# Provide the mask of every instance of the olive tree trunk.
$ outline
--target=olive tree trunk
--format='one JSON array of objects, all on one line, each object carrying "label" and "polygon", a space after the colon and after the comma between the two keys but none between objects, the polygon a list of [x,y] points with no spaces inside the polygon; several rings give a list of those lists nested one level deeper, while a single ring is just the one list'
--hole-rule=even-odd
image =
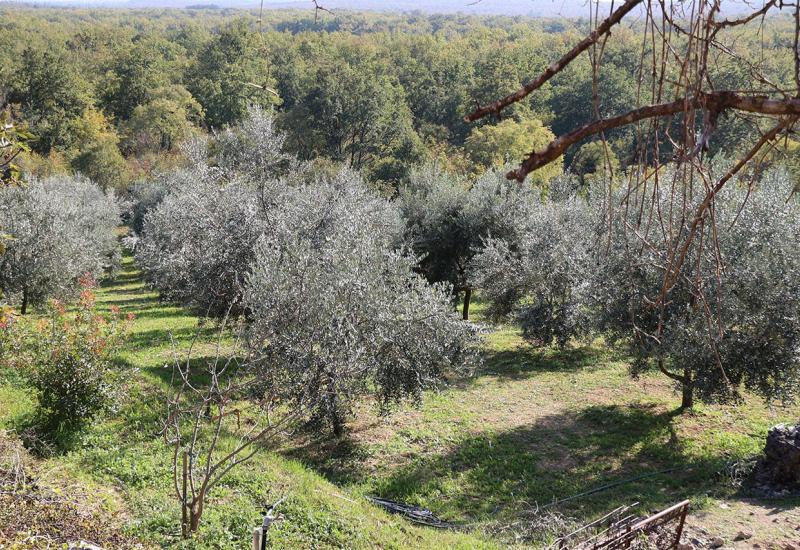
[{"label": "olive tree trunk", "polygon": [[465,290],[464,301],[463,305],[462,316],[463,320],[469,320],[469,311],[471,299],[472,291],[468,286]]}]

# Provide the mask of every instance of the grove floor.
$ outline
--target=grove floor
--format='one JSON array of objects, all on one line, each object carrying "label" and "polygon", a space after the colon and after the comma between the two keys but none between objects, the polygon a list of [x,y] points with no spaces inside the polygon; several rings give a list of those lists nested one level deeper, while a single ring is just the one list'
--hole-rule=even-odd
[{"label": "grove floor", "polygon": [[[282,448],[266,452],[231,476],[211,500],[200,539],[179,541],[179,511],[170,492],[169,451],[157,435],[170,362],[199,335],[193,349],[200,356],[212,353],[214,331],[178,307],[159,302],[156,294],[145,288],[130,256],[126,256],[122,273],[99,290],[99,303],[136,314],[132,335],[120,362],[130,375],[119,409],[92,428],[81,445],[66,455],[36,462],[43,483],[72,486],[93,515],[112,517],[125,537],[145,547],[241,548],[265,505],[285,495],[284,518],[271,534],[272,545],[283,548],[483,548],[544,545],[553,533],[531,531],[542,507],[566,521],[588,521],[622,504],[635,504],[642,515],[689,497],[693,503],[688,535],[703,542],[719,535],[732,547],[781,548],[800,541],[800,499],[754,500],[736,485],[731,464],[746,462],[760,451],[769,426],[800,420],[800,407],[769,406],[751,397],[741,406],[699,406],[690,413],[677,413],[678,399],[668,381],[656,374],[630,379],[625,355],[605,350],[601,344],[559,350],[531,348],[512,327],[494,327],[486,339],[486,364],[473,378],[452,380],[446,390],[426,395],[420,408],[404,407],[382,418],[368,402],[360,407],[346,439],[339,441],[308,435],[285,442]],[[364,495],[376,495],[428,508],[444,519],[463,524],[463,531],[447,532],[412,525],[367,503]],[[0,426],[12,431],[34,402],[14,377],[0,377]],[[587,496],[570,498],[606,484],[610,488]],[[733,542],[739,532],[753,535],[745,541]],[[480,321],[481,303],[473,310]]]}]

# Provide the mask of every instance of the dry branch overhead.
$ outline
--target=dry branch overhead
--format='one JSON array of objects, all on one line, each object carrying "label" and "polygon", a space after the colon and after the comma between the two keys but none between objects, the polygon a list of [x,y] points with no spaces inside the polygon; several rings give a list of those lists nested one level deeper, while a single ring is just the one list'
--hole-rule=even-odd
[{"label": "dry branch overhead", "polygon": [[512,104],[518,102],[540,87],[566,67],[576,58],[599,40],[603,36],[609,33],[610,29],[638,5],[642,3],[642,0],[628,0],[614,12],[586,37],[561,58],[549,66],[540,76],[533,80],[517,91],[488,105],[481,106],[473,112],[465,117],[465,122],[473,122],[491,114],[499,115],[502,110]]},{"label": "dry branch overhead", "polygon": [[765,96],[748,96],[726,91],[718,92],[703,92],[689,99],[680,99],[667,103],[645,106],[628,112],[622,115],[589,123],[573,131],[558,137],[542,150],[532,152],[519,168],[508,173],[507,178],[523,182],[529,173],[548,164],[558,158],[571,146],[587,137],[615,128],[632,124],[645,119],[671,116],[685,112],[690,109],[703,109],[717,115],[727,109],[732,109],[745,112],[776,116],[787,115],[800,115],[800,99],[770,99]]},{"label": "dry branch overhead", "polygon": [[[652,145],[663,140],[683,150],[683,156],[688,159],[705,146],[709,136],[715,129],[713,125],[706,128],[702,143],[694,143],[695,111],[703,111],[713,122],[725,109],[772,117],[800,114],[799,93],[786,92],[781,99],[729,89],[715,90],[709,75],[710,48],[714,47],[737,63],[746,62],[753,81],[771,83],[770,79],[720,41],[721,34],[727,29],[744,27],[782,9],[797,11],[795,5],[775,0],[767,0],[760,6],[733,17],[717,19],[723,9],[719,0],[696,0],[686,3],[646,0],[627,0],[602,21],[598,20],[588,35],[538,76],[512,94],[481,106],[463,118],[470,123],[492,114],[499,116],[503,109],[524,99],[570,65],[584,52],[593,52],[598,43],[609,38],[613,27],[620,24],[637,6],[644,12],[643,23],[653,42],[643,50],[638,71],[640,92],[644,92],[644,75],[649,73],[648,91],[652,104],[637,107],[623,114],[605,119],[596,112],[596,120],[559,136],[543,149],[531,152],[518,169],[508,172],[508,178],[523,182],[528,174],[560,157],[571,146],[590,136],[601,135],[608,130],[631,125],[643,120],[685,114],[679,139],[670,135],[670,124],[653,131],[663,135],[654,140],[652,135],[643,141]],[[795,79],[800,87],[800,48],[794,39]],[[661,102],[668,89],[674,101]],[[592,77],[596,87],[599,70]],[[602,50],[597,63],[602,63]],[[597,2],[592,9],[599,9]],[[800,29],[800,20],[795,26]]]}]

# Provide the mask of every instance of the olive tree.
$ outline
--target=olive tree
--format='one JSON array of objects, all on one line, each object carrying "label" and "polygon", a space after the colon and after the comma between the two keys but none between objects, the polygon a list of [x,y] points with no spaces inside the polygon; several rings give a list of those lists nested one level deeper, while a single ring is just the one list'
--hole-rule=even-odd
[{"label": "olive tree", "polygon": [[[709,222],[700,229],[699,238],[687,252],[686,270],[671,290],[662,314],[653,302],[664,286],[662,269],[669,249],[659,244],[660,225],[640,223],[640,234],[652,245],[642,252],[622,237],[624,217],[616,219],[611,245],[601,257],[594,292],[594,308],[598,328],[607,332],[612,338],[628,342],[635,358],[634,373],[654,367],[677,383],[682,393],[682,407],[692,407],[695,395],[705,400],[726,401],[737,399],[742,386],[767,398],[792,399],[800,382],[800,266],[800,204],[794,199],[788,200],[787,174],[781,170],[766,175],[751,188],[743,182],[716,197],[711,211],[717,226],[726,229],[713,236],[714,226]],[[659,201],[647,208],[664,208],[671,200],[669,188],[659,192]],[[657,339],[650,337],[658,323],[663,323],[662,336]],[[720,269],[708,269],[711,263],[720,263]],[[634,253],[641,258],[635,262],[629,261]],[[696,204],[701,198],[691,197]],[[715,246],[703,245],[714,241]]]},{"label": "olive tree", "polygon": [[248,275],[244,300],[252,321],[249,331],[250,344],[264,366],[264,381],[271,389],[294,403],[313,403],[311,419],[327,421],[336,436],[340,436],[355,396],[372,392],[381,411],[387,411],[392,404],[404,398],[419,399],[423,390],[436,384],[448,371],[461,372],[471,363],[475,331],[472,326],[458,319],[449,308],[449,287],[430,284],[415,272],[416,259],[396,247],[402,235],[401,215],[394,206],[370,192],[359,176],[346,170],[332,179],[291,189],[289,199],[271,214],[271,227],[257,242],[253,268]]},{"label": "olive tree", "polygon": [[222,182],[209,173],[186,171],[180,186],[167,193],[158,206],[145,215],[142,233],[136,249],[136,259],[144,271],[147,282],[159,290],[163,298],[183,303],[199,314],[207,316],[223,316],[228,313],[241,313],[241,297],[245,276],[252,261],[254,245],[265,229],[265,220],[256,192],[252,186],[240,180]]},{"label": "olive tree", "polygon": [[572,338],[584,334],[589,328],[586,306],[593,281],[591,274],[597,242],[593,216],[586,202],[572,193],[562,194],[555,189],[571,184],[570,180],[556,183],[547,201],[532,209],[526,221],[524,230],[515,235],[516,239],[490,237],[473,262],[476,283],[489,303],[488,314],[495,319],[514,318],[521,326],[525,338],[541,345],[548,345],[554,342],[563,347]]},{"label": "olive tree", "polygon": [[215,136],[210,145],[211,163],[228,174],[236,174],[255,182],[281,177],[297,171],[301,171],[302,165],[295,156],[286,151],[286,134],[278,129],[272,112],[252,105],[247,111],[247,115],[236,127],[229,127]]},{"label": "olive tree", "polygon": [[538,200],[538,194],[528,187],[509,183],[498,172],[489,171],[471,185],[439,170],[435,166],[429,165],[413,171],[407,184],[400,190],[399,203],[407,224],[406,238],[414,252],[420,257],[419,269],[432,282],[446,282],[452,285],[455,295],[464,294],[463,318],[468,319],[470,302],[475,283],[471,264],[473,257],[482,249],[485,239],[491,237],[516,242],[524,229],[527,219]]},{"label": "olive tree", "polygon": [[156,187],[164,189],[163,196],[153,189],[155,206],[140,201],[140,210],[145,210],[136,256],[148,282],[161,292],[162,297],[185,304],[201,315],[216,317],[244,313],[241,302],[244,280],[252,262],[254,244],[269,225],[267,215],[280,202],[286,186],[304,175],[304,165],[283,151],[285,137],[274,127],[271,114],[258,108],[250,108],[247,117],[239,126],[225,130],[209,141],[193,140],[183,147],[191,166],[157,178]]},{"label": "olive tree", "polygon": [[159,205],[165,196],[169,188],[168,183],[169,178],[165,176],[155,178],[150,181],[139,181],[132,184],[128,191],[127,206],[125,215],[127,223],[136,235],[140,235],[143,231],[145,215]]},{"label": "olive tree", "polygon": [[7,186],[0,189],[0,221],[3,231],[14,237],[6,242],[6,252],[0,258],[0,288],[7,299],[20,301],[22,314],[26,313],[29,305],[39,305],[49,298],[67,298],[76,290],[79,277],[88,273],[99,278],[105,270],[115,266],[119,259],[118,245],[114,232],[120,218],[120,211],[115,197],[105,193],[95,184],[87,180],[59,176],[46,179],[32,180],[24,186]]}]

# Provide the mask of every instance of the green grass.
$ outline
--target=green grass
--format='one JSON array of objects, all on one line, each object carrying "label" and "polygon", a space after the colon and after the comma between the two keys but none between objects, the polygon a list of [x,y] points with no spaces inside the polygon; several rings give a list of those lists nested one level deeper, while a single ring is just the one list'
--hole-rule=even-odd
[{"label": "green grass", "polygon": [[[180,541],[180,511],[171,493],[171,452],[159,436],[159,420],[164,411],[163,392],[167,385],[171,363],[192,345],[194,357],[213,355],[218,331],[213,326],[199,327],[197,318],[189,315],[181,308],[159,302],[157,294],[145,288],[129,254],[125,256],[122,270],[114,280],[102,285],[97,294],[100,309],[117,305],[123,314],[135,314],[129,341],[120,355],[120,368],[127,370],[124,396],[114,410],[89,430],[78,447],[64,455],[45,460],[37,470],[57,473],[55,477],[69,480],[68,485],[85,487],[92,496],[86,502],[103,501],[102,513],[119,521],[125,533],[152,547],[238,549],[246,547],[252,528],[260,524],[264,508],[281,497],[287,497],[280,510],[286,519],[275,524],[269,534],[273,548],[339,547],[358,548],[405,548],[414,547],[495,548],[499,546],[479,534],[437,531],[414,526],[369,504],[361,495],[335,485],[294,459],[264,450],[250,463],[232,471],[210,496],[199,537],[189,541]],[[0,382],[0,427],[12,428],[36,403],[19,381],[8,377]],[[48,474],[46,481],[56,483]]]},{"label": "green grass", "polygon": [[[597,345],[558,350],[535,350],[524,343],[515,329],[501,327],[486,338],[486,363],[475,378],[452,381],[444,391],[427,395],[421,409],[401,408],[385,419],[376,416],[374,404],[362,403],[347,439],[338,443],[307,436],[295,438],[276,452],[263,451],[250,463],[234,471],[210,498],[199,538],[183,543],[179,538],[179,509],[169,491],[171,480],[169,449],[157,435],[171,360],[193,342],[196,356],[212,355],[215,344],[215,328],[202,326],[181,308],[159,302],[157,295],[144,287],[130,257],[126,255],[122,272],[98,291],[98,304],[136,315],[130,340],[119,358],[128,380],[118,407],[90,429],[79,447],[64,456],[48,459],[44,465],[95,492],[109,514],[117,516],[124,532],[153,547],[200,548],[243,548],[265,505],[285,495],[284,519],[270,531],[273,547],[422,548],[506,548],[508,541],[489,535],[496,526],[517,521],[533,508],[600,486],[667,469],[677,470],[633,481],[552,508],[579,521],[593,518],[621,504],[640,502],[641,511],[655,510],[687,497],[712,512],[714,499],[737,498],[736,489],[725,479],[725,464],[758,453],[768,426],[800,417],[800,409],[769,408],[753,398],[740,407],[702,406],[690,413],[677,414],[678,399],[668,382],[656,374],[633,381],[628,375],[626,357]],[[363,497],[369,493],[427,507],[443,518],[469,525],[462,531],[450,532],[418,527],[371,506]],[[17,380],[0,381],[0,426],[9,427],[33,408],[34,401]],[[483,306],[478,301],[472,311],[479,317]]]}]

